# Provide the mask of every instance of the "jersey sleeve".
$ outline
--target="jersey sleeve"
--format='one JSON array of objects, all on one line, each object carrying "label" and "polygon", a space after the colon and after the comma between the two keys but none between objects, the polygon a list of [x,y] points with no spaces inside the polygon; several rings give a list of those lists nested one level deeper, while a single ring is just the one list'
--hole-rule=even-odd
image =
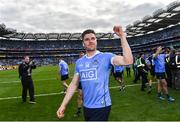
[{"label": "jersey sleeve", "polygon": [[74,74],[77,75],[79,75],[79,66],[78,68],[79,61],[76,61],[75,66],[75,70]]},{"label": "jersey sleeve", "polygon": [[59,63],[59,70],[61,70],[61,63]]},{"label": "jersey sleeve", "polygon": [[108,61],[110,61],[110,64],[114,65],[113,64],[113,60],[115,56],[115,54],[111,53],[107,53],[108,57]]},{"label": "jersey sleeve", "polygon": [[115,54],[111,53],[105,53],[106,59],[107,62],[108,60],[109,64],[109,65],[113,65],[113,60],[115,56]]}]

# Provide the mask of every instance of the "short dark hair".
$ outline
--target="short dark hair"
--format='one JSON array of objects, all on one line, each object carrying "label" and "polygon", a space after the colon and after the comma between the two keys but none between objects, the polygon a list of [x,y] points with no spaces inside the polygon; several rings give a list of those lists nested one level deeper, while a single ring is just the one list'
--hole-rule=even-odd
[{"label": "short dark hair", "polygon": [[95,31],[91,29],[88,29],[84,31],[81,35],[82,40],[83,40],[85,35],[88,34],[92,33],[95,34]]},{"label": "short dark hair", "polygon": [[140,57],[145,54],[142,52],[140,54],[139,52],[139,57]]},{"label": "short dark hair", "polygon": [[26,55],[26,56],[23,57],[24,60],[26,57],[30,58],[30,57]]}]

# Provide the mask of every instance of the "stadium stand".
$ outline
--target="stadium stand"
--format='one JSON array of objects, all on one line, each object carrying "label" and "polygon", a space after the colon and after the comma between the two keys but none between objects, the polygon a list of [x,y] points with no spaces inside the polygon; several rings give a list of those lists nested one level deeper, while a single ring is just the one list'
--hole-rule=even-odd
[{"label": "stadium stand", "polygon": [[[68,63],[74,62],[78,57],[79,52],[83,51],[81,40],[81,33],[34,33],[36,34],[30,33],[19,33],[14,29],[6,28],[5,24],[0,24],[0,65],[2,66],[13,65],[17,65],[21,60],[23,56],[28,55],[36,61],[38,65],[57,64],[59,57],[64,57]],[[180,49],[180,6],[180,2],[175,1],[170,4],[164,9],[160,9],[154,12],[152,16],[148,15],[143,18],[134,22],[133,24],[126,27],[126,31],[129,43],[132,49],[134,55],[138,54],[139,52],[143,52],[147,53],[151,52],[152,48],[160,45],[173,47],[176,49]],[[98,49],[106,53],[106,51],[116,53],[116,54],[121,53],[121,49],[119,48],[120,42],[113,33],[97,33],[98,43]]]}]

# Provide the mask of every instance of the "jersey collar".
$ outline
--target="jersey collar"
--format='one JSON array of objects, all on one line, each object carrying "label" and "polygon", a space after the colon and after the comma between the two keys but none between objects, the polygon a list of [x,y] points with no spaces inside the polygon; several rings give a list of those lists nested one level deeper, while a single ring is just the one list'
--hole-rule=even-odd
[{"label": "jersey collar", "polygon": [[95,54],[89,57],[88,57],[86,53],[85,57],[89,59],[90,59],[94,57],[95,56],[101,52],[97,50]]}]

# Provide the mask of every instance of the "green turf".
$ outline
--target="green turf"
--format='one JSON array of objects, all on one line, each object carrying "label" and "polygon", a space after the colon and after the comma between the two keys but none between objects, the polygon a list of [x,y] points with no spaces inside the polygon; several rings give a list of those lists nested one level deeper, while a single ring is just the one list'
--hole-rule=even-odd
[{"label": "green turf", "polygon": [[[161,101],[156,98],[156,83],[153,86],[153,93],[149,94],[140,91],[140,86],[135,86],[127,87],[125,91],[121,91],[117,88],[111,89],[112,107],[109,120],[136,120],[134,121],[143,120],[163,120],[161,121],[170,120],[180,120],[180,99],[179,101],[180,96],[179,91],[174,90],[170,89],[170,94],[176,99],[175,103],[171,103],[166,100],[165,101]],[[21,98],[18,98],[6,100],[0,100],[0,120],[14,120],[18,121],[22,120],[26,120],[26,121],[30,120],[41,121],[39,120],[48,121],[54,121],[58,120],[56,116],[56,112],[64,96],[61,94],[57,94],[59,95],[40,96],[36,98],[37,103],[32,105],[27,103],[21,104]],[[33,76],[35,88],[35,94],[59,93],[64,89],[60,84],[59,80],[57,78],[58,70],[58,66],[45,66],[43,67],[39,67],[33,71]],[[21,84],[19,78],[18,80],[18,75],[17,70],[10,70],[8,71],[0,71],[0,98],[21,96]],[[77,102],[76,104],[77,98],[77,93],[76,93],[69,104],[66,111],[65,116],[62,120],[84,120],[83,115],[78,118],[73,116],[76,110]],[[112,76],[110,78],[110,86],[116,86],[118,85]],[[132,84],[132,78],[127,78],[125,74],[126,84]],[[74,67],[72,64],[70,67],[70,77],[74,76],[73,75],[73,71]]]}]

